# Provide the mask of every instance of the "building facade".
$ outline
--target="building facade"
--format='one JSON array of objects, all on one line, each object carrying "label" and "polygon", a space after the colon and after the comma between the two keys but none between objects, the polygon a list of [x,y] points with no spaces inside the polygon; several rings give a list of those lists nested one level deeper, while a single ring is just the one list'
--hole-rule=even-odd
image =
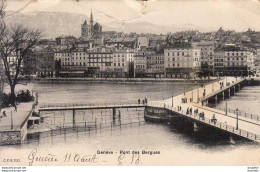
[{"label": "building facade", "polygon": [[118,50],[113,53],[113,60],[114,76],[117,77],[133,77],[134,75],[134,58],[135,52],[132,50]]},{"label": "building facade", "polygon": [[158,78],[160,77],[164,77],[164,55],[162,54],[147,54],[146,57],[147,64],[147,68],[146,73],[147,77],[154,77]]},{"label": "building facade", "polygon": [[48,47],[41,50],[34,52],[34,55],[36,59],[36,75],[39,77],[54,77],[55,75],[55,64],[54,55],[54,51],[52,47]]},{"label": "building facade", "polygon": [[217,76],[246,76],[248,73],[248,65],[250,57],[253,54],[246,49],[245,48],[237,47],[234,45],[227,45],[224,47],[222,47],[215,50],[214,57],[214,66],[215,72]]},{"label": "building facade", "polygon": [[214,48],[215,50],[214,42],[210,41],[202,41],[204,42],[200,42],[194,45],[197,49],[200,49],[200,53],[201,59],[200,57],[201,66],[201,70],[200,75],[203,76],[213,76],[214,74]]},{"label": "building facade", "polygon": [[190,78],[197,77],[200,69],[200,51],[201,50],[192,48],[190,44],[181,44],[183,45],[178,45],[170,47],[166,47],[164,50],[164,59],[165,77],[170,78],[184,78],[188,79]]}]

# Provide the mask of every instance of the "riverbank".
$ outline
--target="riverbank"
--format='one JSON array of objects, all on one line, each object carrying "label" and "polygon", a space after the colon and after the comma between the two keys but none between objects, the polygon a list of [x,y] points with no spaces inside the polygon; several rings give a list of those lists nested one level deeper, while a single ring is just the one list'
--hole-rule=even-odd
[{"label": "riverbank", "polygon": [[215,77],[211,77],[210,79],[206,78],[207,79],[186,79],[168,78],[38,78],[34,79],[35,81],[40,82],[82,82],[101,83],[133,83],[152,82],[150,83],[157,82],[174,82],[179,83],[177,82],[184,83],[182,82],[189,83],[206,83],[217,80],[217,78]]}]

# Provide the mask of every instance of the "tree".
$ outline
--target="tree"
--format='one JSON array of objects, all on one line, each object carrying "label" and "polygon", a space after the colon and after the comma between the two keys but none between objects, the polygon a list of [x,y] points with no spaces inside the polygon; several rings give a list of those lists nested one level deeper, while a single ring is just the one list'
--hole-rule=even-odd
[{"label": "tree", "polygon": [[[3,62],[4,73],[7,81],[7,83],[10,87],[10,91],[11,99],[13,100],[12,105],[15,106],[15,88],[18,83],[19,85],[21,80],[23,80],[23,76],[21,74],[23,61],[31,55],[31,51],[38,42],[42,35],[42,33],[38,30],[31,30],[20,25],[19,25],[12,27],[7,27],[4,23],[4,17],[5,15],[4,10],[5,4],[5,0],[2,0],[1,11],[1,25],[0,48],[0,57]],[[11,56],[13,57],[13,61],[9,61]]]},{"label": "tree", "polygon": [[[0,57],[0,110],[1,108],[3,96],[4,82],[5,84],[4,79],[5,79],[4,74],[2,60]],[[5,9],[5,1],[3,0],[1,0],[0,5],[0,38],[1,40],[3,29],[4,31],[4,22],[3,18],[5,14],[4,7]]]}]

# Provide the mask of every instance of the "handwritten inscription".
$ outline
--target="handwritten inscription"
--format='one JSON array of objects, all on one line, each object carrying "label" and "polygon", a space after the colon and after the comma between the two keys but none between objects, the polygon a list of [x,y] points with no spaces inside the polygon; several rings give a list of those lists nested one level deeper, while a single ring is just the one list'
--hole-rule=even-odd
[{"label": "handwritten inscription", "polygon": [[51,163],[52,162],[56,162],[58,161],[57,157],[54,156],[56,155],[48,154],[44,156],[38,156],[37,153],[37,148],[35,148],[35,150],[34,148],[30,154],[29,153],[28,159],[30,162],[29,161],[29,166],[32,166],[34,162],[47,162]]},{"label": "handwritten inscription", "polygon": [[[142,164],[141,157],[141,156],[145,155],[149,156],[157,154],[160,154],[160,151],[148,151],[144,150],[140,151],[136,150],[132,151],[127,150],[123,150],[117,151],[119,152],[104,150],[106,151],[100,150],[99,150],[94,154],[90,154],[84,155],[86,154],[72,153],[66,153],[62,155],[56,155],[52,153],[42,154],[39,153],[37,148],[35,148],[29,153],[28,158],[29,162],[29,166],[32,166],[36,164],[34,163],[47,163],[47,164],[59,162],[66,163],[72,162],[75,163],[85,163],[94,164],[100,162],[108,162],[106,161],[101,161],[99,156],[103,155],[106,156],[110,156],[114,157],[110,159],[110,163],[114,161],[117,165],[121,166],[122,165],[137,165]],[[117,154],[118,154],[117,159],[113,159],[116,157],[112,155]]]}]

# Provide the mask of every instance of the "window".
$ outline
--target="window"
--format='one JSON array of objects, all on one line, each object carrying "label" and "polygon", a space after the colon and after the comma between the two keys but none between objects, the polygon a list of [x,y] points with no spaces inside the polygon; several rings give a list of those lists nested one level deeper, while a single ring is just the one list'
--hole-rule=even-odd
[{"label": "window", "polygon": [[114,63],[114,66],[116,66],[116,63]]},{"label": "window", "polygon": [[173,61],[175,61],[175,58],[172,58]]},{"label": "window", "polygon": [[122,66],[124,66],[124,63],[122,63]]},{"label": "window", "polygon": [[120,63],[118,63],[118,66],[120,66]]}]

